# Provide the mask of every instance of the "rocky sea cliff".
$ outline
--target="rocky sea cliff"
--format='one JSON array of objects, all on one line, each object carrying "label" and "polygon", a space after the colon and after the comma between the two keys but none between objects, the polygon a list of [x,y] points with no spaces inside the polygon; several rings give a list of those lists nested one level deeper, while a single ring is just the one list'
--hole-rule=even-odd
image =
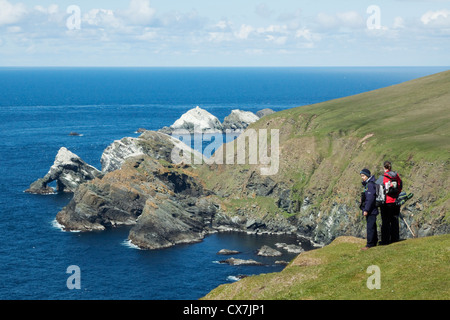
[{"label": "rocky sea cliff", "polygon": [[[123,225],[132,225],[128,238],[133,244],[145,249],[160,249],[183,243],[190,243],[201,241],[207,234],[220,231],[243,231],[251,233],[290,233],[295,232],[294,228],[283,219],[266,221],[245,215],[230,215],[217,195],[207,188],[196,172],[196,167],[182,163],[178,164],[172,162],[172,154],[175,150],[192,159],[192,163],[202,163],[203,155],[166,133],[167,129],[159,131],[145,131],[137,138],[126,137],[113,143],[105,149],[101,157],[102,171],[98,170],[65,148],[60,149],[48,174],[32,183],[26,192],[40,194],[59,192],[73,192],[74,196],[68,205],[57,214],[56,220],[67,231],[93,231]],[[260,118],[254,114],[235,110],[224,120],[224,127],[213,120],[214,126],[202,126],[213,116],[198,107],[190,111],[197,115],[189,118],[190,123],[176,129],[200,128],[205,132],[231,127],[242,129]],[[57,181],[57,191],[48,186],[51,181]],[[261,116],[272,112],[265,110]]]}]

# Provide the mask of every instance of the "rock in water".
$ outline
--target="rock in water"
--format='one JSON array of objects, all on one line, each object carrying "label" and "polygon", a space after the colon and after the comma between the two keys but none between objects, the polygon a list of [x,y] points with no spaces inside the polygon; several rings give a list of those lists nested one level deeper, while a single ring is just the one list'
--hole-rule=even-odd
[{"label": "rock in water", "polygon": [[222,249],[216,253],[219,255],[228,255],[239,254],[240,252],[236,250],[224,249]]},{"label": "rock in water", "polygon": [[173,130],[182,129],[187,130],[190,132],[211,132],[209,133],[217,132],[221,132],[223,128],[218,118],[213,115],[207,111],[197,106],[197,107],[190,110],[184,114],[169,127]]},{"label": "rock in water", "polygon": [[53,165],[45,176],[32,183],[29,188],[24,192],[36,194],[47,194],[54,193],[54,189],[47,185],[55,180],[57,183],[56,191],[61,192],[74,192],[81,184],[85,182],[101,176],[102,175],[99,170],[83,161],[81,158],[64,147],[62,147],[58,152]]},{"label": "rock in water", "polygon": [[219,261],[220,263],[232,265],[252,265],[259,266],[264,265],[263,263],[256,261],[252,259],[246,260],[242,259],[230,258],[225,260]]},{"label": "rock in water", "polygon": [[283,254],[277,250],[270,247],[266,245],[263,245],[259,251],[258,251],[257,255],[262,256],[280,256]]},{"label": "rock in water", "polygon": [[291,253],[300,253],[304,251],[302,247],[298,245],[292,244],[280,243],[276,243],[275,246],[279,248],[282,248],[287,251]]},{"label": "rock in water", "polygon": [[237,130],[241,130],[246,128],[251,124],[259,120],[259,117],[253,113],[248,111],[244,111],[235,109],[224,119],[223,125],[223,129]]}]

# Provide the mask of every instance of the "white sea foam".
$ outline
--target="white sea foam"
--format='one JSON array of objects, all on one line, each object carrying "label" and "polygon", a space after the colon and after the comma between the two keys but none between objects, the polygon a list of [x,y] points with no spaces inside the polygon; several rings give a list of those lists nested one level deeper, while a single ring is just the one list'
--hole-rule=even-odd
[{"label": "white sea foam", "polygon": [[232,276],[228,276],[227,279],[227,281],[231,281],[236,282],[240,280],[240,278],[236,276],[230,275]]},{"label": "white sea foam", "polygon": [[139,250],[143,250],[140,247],[132,243],[130,239],[127,239],[122,242],[122,245],[127,247],[130,248]]},{"label": "white sea foam", "polygon": [[[39,196],[47,196],[56,195],[59,193],[57,192],[55,187],[50,187],[54,190],[52,191],[54,192],[50,193],[39,194]],[[22,191],[23,193],[27,193],[26,191]]]},{"label": "white sea foam", "polygon": [[53,227],[62,231],[64,231],[64,228],[62,224],[61,226],[61,224],[57,222],[56,217],[51,223]]},{"label": "white sea foam", "polygon": [[[54,219],[51,223],[54,228],[59,229],[59,230],[64,232],[66,231],[64,227],[64,226],[59,223],[58,223],[56,219]],[[74,233],[78,233],[82,231],[78,230],[70,230],[70,232]]]}]

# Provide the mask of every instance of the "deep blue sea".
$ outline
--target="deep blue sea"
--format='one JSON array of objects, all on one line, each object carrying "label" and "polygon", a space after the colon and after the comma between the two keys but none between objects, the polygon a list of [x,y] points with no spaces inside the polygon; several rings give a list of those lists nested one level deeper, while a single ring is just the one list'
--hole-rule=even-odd
[{"label": "deep blue sea", "polygon": [[[397,68],[379,68],[0,68],[0,299],[134,299],[171,300],[198,299],[220,284],[234,281],[235,276],[281,271],[282,267],[274,264],[275,260],[291,260],[295,255],[264,259],[254,254],[262,245],[280,242],[295,243],[296,238],[283,236],[260,236],[235,233],[224,233],[207,236],[203,242],[155,251],[138,250],[127,244],[128,227],[92,233],[70,233],[61,231],[54,223],[55,216],[71,199],[71,194],[40,196],[23,193],[30,183],[46,174],[60,147],[64,146],[98,168],[103,150],[115,140],[127,136],[139,136],[135,133],[138,128],[157,129],[171,124],[189,109],[199,106],[211,112],[221,120],[235,108],[256,112],[264,108],[271,108],[277,111],[355,94],[395,84],[448,69],[443,67]],[[266,266],[230,266],[216,263],[226,258],[215,253],[224,248],[242,251],[236,258],[253,259],[265,262]],[[79,265],[81,289],[69,290],[66,285],[68,277],[67,268],[72,265]],[[79,132],[83,136],[68,136],[71,131]]]}]

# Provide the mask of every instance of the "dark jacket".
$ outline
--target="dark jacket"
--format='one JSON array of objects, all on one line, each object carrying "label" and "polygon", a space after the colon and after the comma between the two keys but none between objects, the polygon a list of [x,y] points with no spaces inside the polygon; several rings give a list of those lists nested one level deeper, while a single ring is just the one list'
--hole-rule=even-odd
[{"label": "dark jacket", "polygon": [[361,205],[361,209],[363,212],[366,211],[371,215],[376,215],[380,212],[378,212],[378,208],[376,206],[376,194],[375,177],[371,176],[368,180],[361,182],[364,187],[364,191],[362,196],[363,198]]}]

